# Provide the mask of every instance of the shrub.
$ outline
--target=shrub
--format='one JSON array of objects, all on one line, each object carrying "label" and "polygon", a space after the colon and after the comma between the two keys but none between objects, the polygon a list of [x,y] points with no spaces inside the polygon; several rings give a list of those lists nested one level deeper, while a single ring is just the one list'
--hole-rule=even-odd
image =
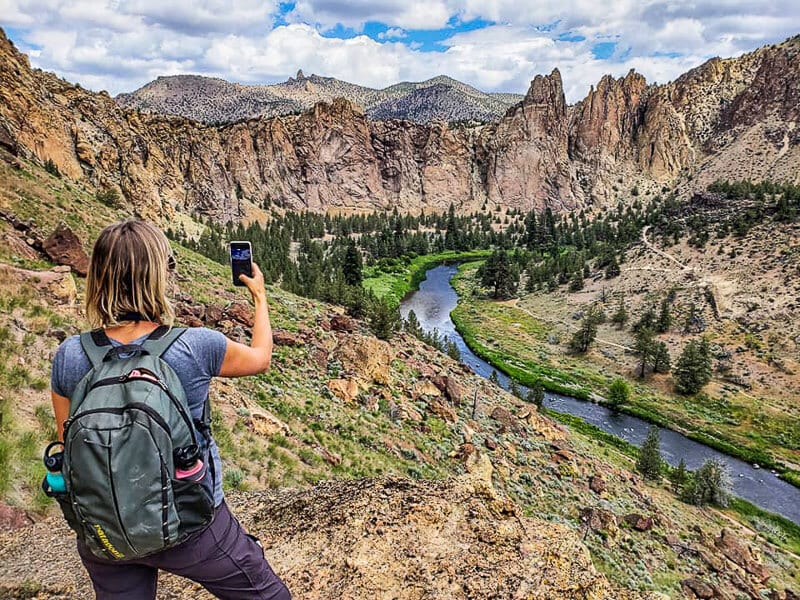
[{"label": "shrub", "polygon": [[712,503],[725,508],[730,501],[732,486],[729,470],[725,464],[715,459],[709,459],[697,470],[691,480],[690,484],[685,487],[681,496],[684,501],[699,506]]},{"label": "shrub", "polygon": [[616,378],[609,387],[608,400],[613,406],[618,406],[630,400],[630,386],[624,379]]},{"label": "shrub", "polygon": [[96,192],[95,196],[96,200],[105,205],[112,208],[116,208],[119,206],[120,196],[119,192],[114,188],[105,188]]}]

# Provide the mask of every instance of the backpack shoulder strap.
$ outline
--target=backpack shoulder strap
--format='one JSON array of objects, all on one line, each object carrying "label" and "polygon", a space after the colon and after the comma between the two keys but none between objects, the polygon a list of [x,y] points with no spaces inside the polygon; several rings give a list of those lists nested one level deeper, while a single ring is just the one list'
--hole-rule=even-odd
[{"label": "backpack shoulder strap", "polygon": [[83,349],[90,361],[94,369],[103,363],[104,358],[112,346],[111,342],[102,328],[90,331],[80,334],[80,341]]},{"label": "backpack shoulder strap", "polygon": [[146,338],[142,344],[151,355],[162,357],[177,339],[186,332],[186,328],[176,327],[170,327],[166,325],[160,325]]}]

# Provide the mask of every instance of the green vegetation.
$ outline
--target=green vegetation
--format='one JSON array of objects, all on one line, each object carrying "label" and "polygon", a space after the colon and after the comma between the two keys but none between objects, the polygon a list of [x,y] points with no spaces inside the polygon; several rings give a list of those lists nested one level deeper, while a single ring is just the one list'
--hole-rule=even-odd
[{"label": "green vegetation", "polygon": [[609,403],[613,406],[616,407],[628,402],[630,400],[631,392],[629,384],[623,378],[616,378],[609,387],[607,398]]},{"label": "green vegetation", "polygon": [[674,371],[675,379],[675,388],[677,392],[686,395],[696,394],[710,381],[712,372],[711,356],[708,341],[704,338],[700,340],[692,340],[688,342],[677,361]]},{"label": "green vegetation", "polygon": [[721,507],[728,506],[732,493],[732,484],[729,472],[724,463],[714,459],[710,459],[705,461],[699,469],[690,477],[688,482],[682,487],[681,498],[686,502],[697,505],[714,504]]},{"label": "green vegetation", "polygon": [[663,470],[664,462],[660,450],[660,443],[659,428],[654,425],[649,428],[648,434],[639,452],[636,464],[636,469],[643,474],[645,478],[653,480],[660,480]]}]

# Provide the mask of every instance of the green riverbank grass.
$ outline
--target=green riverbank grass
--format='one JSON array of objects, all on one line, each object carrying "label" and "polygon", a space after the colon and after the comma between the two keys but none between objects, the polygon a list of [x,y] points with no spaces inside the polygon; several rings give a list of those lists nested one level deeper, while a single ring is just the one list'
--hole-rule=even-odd
[{"label": "green riverbank grass", "polygon": [[428,270],[440,264],[468,261],[485,258],[491,254],[491,250],[476,250],[467,252],[460,252],[450,251],[441,253],[411,257],[403,257],[365,268],[363,286],[367,289],[372,291],[376,296],[390,299],[397,306],[407,293],[418,288],[419,284],[423,281]]},{"label": "green riverbank grass", "polygon": [[[611,382],[620,375],[593,363],[590,359],[563,354],[558,345],[559,336],[564,334],[553,326],[537,319],[528,311],[518,307],[514,301],[498,302],[479,296],[474,283],[475,274],[480,262],[463,263],[451,281],[459,296],[459,302],[451,317],[458,331],[476,354],[523,385],[538,383],[550,391],[600,401]],[[731,399],[713,400],[702,394],[692,397],[668,396],[635,378],[632,382],[635,391],[630,401],[616,408],[621,411],[683,434],[692,439],[747,462],[779,471],[782,478],[796,486],[800,481],[800,474],[782,464],[781,457],[796,463],[797,437],[800,431],[785,415],[765,416],[764,412],[744,415],[748,408]]]}]

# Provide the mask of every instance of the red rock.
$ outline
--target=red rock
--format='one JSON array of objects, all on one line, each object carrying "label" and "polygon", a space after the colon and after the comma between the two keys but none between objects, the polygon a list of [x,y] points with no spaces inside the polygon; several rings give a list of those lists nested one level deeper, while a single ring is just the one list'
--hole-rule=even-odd
[{"label": "red rock", "polygon": [[316,347],[310,351],[311,358],[316,365],[321,369],[326,369],[328,361],[328,352],[324,348]]},{"label": "red rock", "polygon": [[225,314],[228,319],[232,319],[248,327],[253,327],[254,323],[254,317],[253,310],[247,305],[240,303],[233,303],[225,309]]},{"label": "red rock", "polygon": [[51,260],[61,265],[68,265],[78,274],[85,277],[88,273],[89,259],[79,240],[72,230],[65,223],[60,222],[54,231],[43,243],[43,250]]},{"label": "red rock", "polygon": [[690,598],[707,599],[712,599],[718,597],[714,588],[706,582],[696,578],[689,578],[681,581],[681,586],[686,596]]},{"label": "red rock", "polygon": [[22,528],[27,526],[33,524],[33,521],[24,510],[10,506],[0,502],[0,531],[10,531]]},{"label": "red rock", "polygon": [[357,327],[356,322],[351,318],[345,315],[336,315],[330,320],[330,325],[331,329],[335,331],[346,332],[350,332],[354,331]]},{"label": "red rock", "polygon": [[185,326],[190,327],[203,327],[204,325],[203,321],[191,315],[181,317],[181,320]]},{"label": "red rock", "polygon": [[638,531],[648,531],[652,529],[653,525],[653,519],[636,513],[632,513],[625,516],[623,520],[626,524]]},{"label": "red rock", "polygon": [[221,306],[215,305],[207,305],[205,308],[204,318],[207,325],[216,325],[223,317],[223,310]]},{"label": "red rock", "polygon": [[290,346],[295,347],[304,345],[304,342],[296,335],[290,332],[283,330],[277,329],[272,331],[273,342],[275,345],[282,346]]},{"label": "red rock", "polygon": [[751,548],[740,541],[730,529],[723,528],[719,536],[714,539],[714,543],[729,560],[741,567],[748,573],[754,576],[758,581],[763,583],[770,578],[770,574],[766,567],[760,562],[754,554]]},{"label": "red rock", "polygon": [[456,412],[446,403],[440,399],[434,398],[428,405],[428,409],[433,413],[439,416],[446,421],[452,423],[457,422],[458,418]]}]

